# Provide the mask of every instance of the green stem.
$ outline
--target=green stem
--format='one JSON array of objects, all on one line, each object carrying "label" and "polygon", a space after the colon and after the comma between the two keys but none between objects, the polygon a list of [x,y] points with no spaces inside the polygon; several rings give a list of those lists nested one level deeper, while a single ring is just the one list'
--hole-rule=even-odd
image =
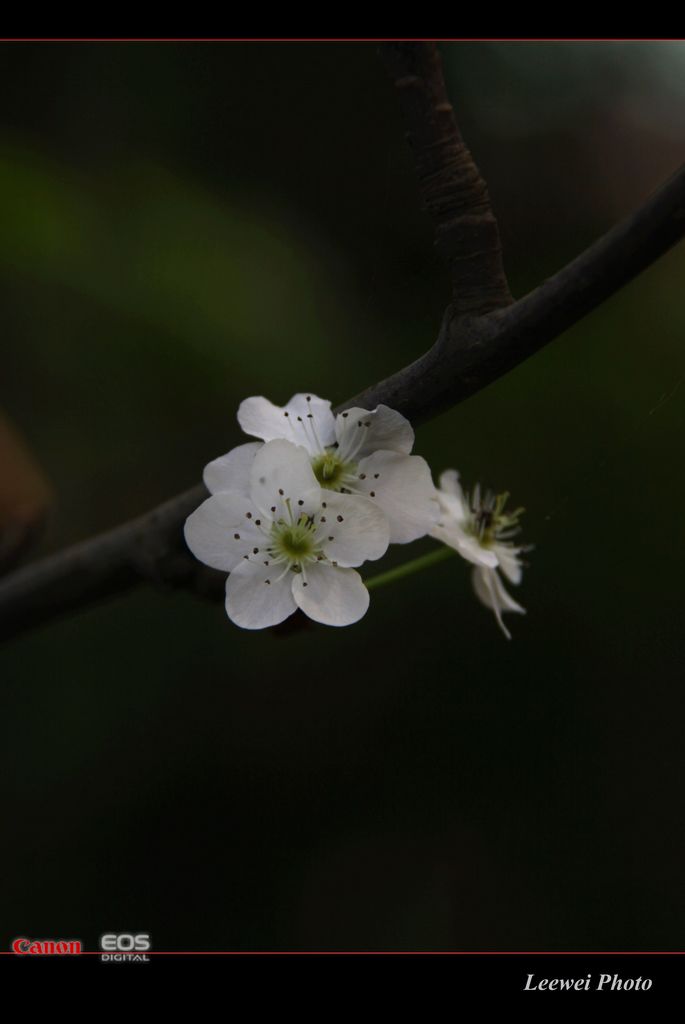
[{"label": "green stem", "polygon": [[434,565],[450,557],[457,555],[457,550],[444,545],[439,548],[413,560],[364,581],[366,587],[370,590],[390,583]]}]

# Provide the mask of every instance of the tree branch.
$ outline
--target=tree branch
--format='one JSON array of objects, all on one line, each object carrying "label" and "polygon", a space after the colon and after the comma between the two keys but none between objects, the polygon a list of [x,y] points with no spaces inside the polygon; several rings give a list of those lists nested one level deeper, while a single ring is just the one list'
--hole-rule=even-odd
[{"label": "tree branch", "polygon": [[396,408],[415,423],[434,417],[490,384],[553,340],[629,282],[685,236],[685,168],[684,164],[642,207],[619,223],[579,256],[536,289],[507,308],[479,318],[455,318],[450,307],[446,312],[438,339],[431,349],[412,364],[356,396],[344,405],[371,408],[380,403]]},{"label": "tree branch", "polygon": [[[459,316],[453,305],[446,310],[437,343],[417,361],[345,403],[340,409],[356,404],[369,409],[381,403],[394,407],[416,424],[431,418],[486,386],[547,344],[641,272],[685,235],[685,165],[634,214],[628,217],[567,266],[520,301],[480,316]],[[124,591],[144,581],[187,588],[213,598],[222,593],[225,575],[202,567],[185,548],[182,530],[184,521],[208,494],[201,484],[135,520],[25,568],[0,581],[0,637],[7,638],[64,613]]]},{"label": "tree branch", "polygon": [[512,299],[503,267],[498,225],[492,210],[487,187],[461,137],[449,99],[443,75],[441,58],[436,43],[392,43],[381,45],[381,53],[392,76],[409,131],[408,140],[414,152],[423,204],[435,223],[436,247],[450,267],[452,282],[452,304],[455,315],[481,315],[512,303]]}]

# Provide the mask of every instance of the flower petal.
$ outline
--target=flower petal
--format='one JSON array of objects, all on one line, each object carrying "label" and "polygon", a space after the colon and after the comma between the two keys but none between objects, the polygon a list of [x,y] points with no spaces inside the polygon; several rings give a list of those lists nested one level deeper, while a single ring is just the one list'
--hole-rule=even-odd
[{"label": "flower petal", "polygon": [[500,543],[495,546],[495,550],[497,554],[499,562],[499,566],[504,574],[512,584],[516,585],[520,583],[522,578],[522,567],[518,557],[519,549],[515,547]]},{"label": "flower petal", "polygon": [[474,564],[494,569],[499,565],[499,560],[497,554],[493,549],[484,547],[480,544],[477,538],[468,534],[462,534],[456,538],[456,544],[453,545],[464,558]]},{"label": "flower petal", "polygon": [[310,393],[305,392],[294,395],[287,404],[285,409],[289,414],[289,419],[293,421],[293,426],[296,435],[293,439],[297,443],[306,447],[314,454],[319,453],[326,447],[333,444],[335,440],[335,420],[331,407],[331,402],[320,398]]},{"label": "flower petal", "polygon": [[447,469],[439,476],[439,488],[451,495],[463,499],[463,490],[460,483],[460,477],[458,471],[451,469]]},{"label": "flower petal", "polygon": [[237,417],[239,424],[245,433],[258,437],[265,441],[289,437],[289,428],[282,408],[277,406],[262,396],[254,396],[246,399],[241,402],[238,410]]},{"label": "flower petal", "polygon": [[209,463],[204,469],[203,478],[205,485],[212,494],[221,491],[231,491],[249,494],[250,471],[255,455],[261,446],[261,442],[251,442],[239,446]]},{"label": "flower petal", "polygon": [[187,545],[197,559],[214,568],[230,572],[246,555],[250,555],[255,547],[259,549],[264,545],[265,538],[256,524],[257,511],[249,498],[237,492],[221,492],[208,497],[187,519],[183,528]]},{"label": "flower petal", "polygon": [[439,490],[438,489],[437,494],[441,515],[441,520],[447,522],[452,522],[460,525],[465,524],[468,517],[468,514],[460,499],[455,496]]},{"label": "flower petal", "polygon": [[319,398],[311,393],[298,393],[292,397],[285,407],[278,407],[263,397],[251,397],[242,402],[238,411],[238,422],[244,431],[265,441],[284,439],[305,447],[313,456],[335,441],[335,424],[330,402]]},{"label": "flower petal", "polygon": [[384,405],[379,405],[375,410],[369,411],[359,408],[351,408],[338,415],[335,424],[335,432],[339,447],[338,454],[342,460],[363,458],[378,450],[387,450],[409,455],[412,450],[414,442],[414,432],[408,420],[398,412]]},{"label": "flower petal", "polygon": [[314,517],[317,523],[316,537],[328,559],[343,567],[358,566],[368,560],[375,560],[383,556],[389,544],[389,528],[386,516],[371,500],[361,496],[343,494],[331,491],[323,491],[321,512]]},{"label": "flower petal", "polygon": [[256,455],[252,465],[250,481],[250,493],[255,504],[263,514],[274,520],[297,518],[301,513],[312,514],[320,509],[321,490],[312,470],[309,456],[305,449],[285,440],[274,440],[263,445]]},{"label": "flower petal", "polygon": [[473,569],[472,580],[475,593],[481,602],[495,613],[499,626],[507,638],[511,640],[511,635],[504,625],[502,618],[502,611],[510,611],[525,614],[525,609],[512,599],[504,587],[496,570],[478,567]]},{"label": "flower petal", "polygon": [[460,521],[466,520],[469,512],[462,487],[459,480],[459,473],[453,469],[447,469],[440,475],[439,482],[438,498],[443,511]]},{"label": "flower petal", "polygon": [[226,585],[226,598],[225,605],[228,616],[237,625],[246,629],[260,629],[276,625],[283,621],[297,609],[292,590],[293,575],[289,570],[283,575],[283,569],[275,566],[267,567],[257,561],[242,561],[229,576]]},{"label": "flower petal", "polygon": [[293,593],[295,601],[302,611],[315,621],[328,625],[337,626],[350,625],[363,617],[369,607],[369,593],[357,572],[349,568],[337,568],[322,562],[307,567],[305,573],[297,575],[293,583]]},{"label": "flower petal", "polygon": [[358,466],[357,492],[368,496],[378,505],[388,518],[391,543],[407,543],[426,535],[437,522],[439,515],[439,507],[429,467],[422,457],[405,455],[388,451],[378,451],[361,461]]}]

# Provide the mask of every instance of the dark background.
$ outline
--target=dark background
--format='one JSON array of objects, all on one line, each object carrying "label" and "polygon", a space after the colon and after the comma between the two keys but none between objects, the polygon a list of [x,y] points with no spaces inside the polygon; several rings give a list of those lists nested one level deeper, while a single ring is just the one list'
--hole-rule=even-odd
[{"label": "dark background", "polygon": [[[290,636],[243,632],[194,596],[145,589],[23,636],[0,650],[3,823],[0,943],[19,935],[80,938],[92,949],[103,931],[148,931],[155,949],[665,949],[682,947],[683,911],[683,401],[683,246],[679,247],[545,351],[475,397],[417,431],[417,448],[437,474],[449,465],[526,505],[525,538],[536,546],[517,596],[529,614],[507,619],[515,638],[509,644],[471,592],[466,564],[450,562],[376,593],[362,623],[340,630],[315,627]],[[416,357],[434,340],[449,291],[417,193],[395,97],[372,44],[5,44],[0,47],[0,290],[3,307],[0,404],[25,433],[59,495],[42,553],[119,523],[196,482],[205,463],[241,441],[234,414],[242,397],[262,393],[280,403],[304,388],[338,402]],[[454,44],[443,45],[448,83],[462,130],[491,189],[514,295],[524,294],[641,202],[684,158],[685,44]],[[390,556],[388,564],[431,548],[424,542]]]}]

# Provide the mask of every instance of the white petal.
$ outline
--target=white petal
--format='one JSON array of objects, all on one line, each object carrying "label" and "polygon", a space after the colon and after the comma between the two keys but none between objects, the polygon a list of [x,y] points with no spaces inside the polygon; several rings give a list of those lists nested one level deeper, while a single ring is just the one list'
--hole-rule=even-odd
[{"label": "white petal", "polygon": [[379,506],[388,518],[391,543],[407,543],[426,535],[438,521],[440,511],[429,467],[423,458],[386,451],[379,451],[362,460],[358,466],[357,492],[367,495]]},{"label": "white petal", "polygon": [[459,480],[459,473],[453,469],[449,469],[440,474],[438,496],[442,509],[461,521],[467,518],[469,512],[462,487]]},{"label": "white petal", "polygon": [[265,441],[284,439],[303,446],[312,454],[320,453],[326,445],[332,444],[335,438],[335,424],[330,402],[308,393],[294,395],[285,407],[278,407],[263,397],[251,397],[242,402],[238,411],[238,420],[243,430],[247,433],[261,438]]},{"label": "white petal", "polygon": [[246,555],[250,555],[255,547],[260,548],[265,545],[265,538],[256,524],[259,514],[251,500],[244,495],[236,492],[220,492],[209,497],[187,519],[184,526],[184,533],[187,545],[196,558],[214,568],[230,572]]},{"label": "white petal", "polygon": [[462,500],[454,495],[438,489],[437,496],[441,512],[441,519],[460,524],[464,524],[469,517],[468,511]]},{"label": "white petal", "polygon": [[497,554],[501,570],[511,583],[515,585],[519,584],[522,578],[522,567],[518,555],[519,549],[502,543],[495,545],[495,550]]},{"label": "white petal", "polygon": [[282,408],[277,406],[261,395],[244,399],[239,406],[237,417],[239,424],[245,433],[258,437],[265,441],[269,441],[279,438],[290,438],[289,427]]},{"label": "white petal", "polygon": [[504,625],[502,618],[502,611],[510,611],[525,614],[525,610],[512,599],[505,589],[496,570],[478,567],[473,570],[472,581],[475,593],[484,605],[494,612],[500,627],[507,638],[511,640],[511,635]]},{"label": "white petal", "polygon": [[476,537],[466,534],[462,534],[458,537],[455,545],[462,557],[476,565],[487,567],[493,569],[499,565],[499,560],[497,554],[493,549],[484,547],[480,544]]},{"label": "white petal", "polygon": [[221,491],[231,491],[249,494],[250,471],[255,455],[261,446],[261,442],[251,442],[234,448],[226,454],[210,462],[204,469],[203,480],[210,493],[215,493]]},{"label": "white petal", "polygon": [[336,420],[335,431],[339,447],[338,453],[343,460],[350,458],[360,459],[378,450],[387,450],[409,455],[414,445],[414,432],[408,420],[398,412],[384,405],[379,405],[373,412],[353,407],[338,415]]},{"label": "white petal", "polygon": [[368,609],[369,601],[369,593],[357,572],[349,568],[337,568],[322,562],[307,567],[304,574],[298,574],[293,583],[293,594],[296,602],[303,612],[316,621],[327,625],[338,626],[349,625],[361,619]]},{"label": "white petal", "polygon": [[463,490],[460,483],[459,473],[453,469],[447,469],[439,476],[439,488],[449,494],[459,498],[461,500],[463,497]]},{"label": "white petal", "polygon": [[321,513],[316,515],[317,528],[316,537],[322,544],[323,550],[328,559],[343,567],[358,566],[368,560],[375,560],[383,556],[389,544],[389,528],[386,516],[372,501],[361,496],[342,494],[330,491],[323,491]]},{"label": "white petal", "polygon": [[293,440],[305,446],[314,454],[318,453],[335,442],[335,418],[331,409],[331,402],[320,398],[313,394],[305,392],[294,395],[287,404],[285,409],[288,413],[296,434]]},{"label": "white petal", "polygon": [[260,629],[276,625],[283,621],[297,609],[292,590],[292,582],[293,574],[289,571],[282,575],[283,570],[281,566],[264,566],[262,562],[243,561],[229,576],[226,585],[226,600],[225,605],[228,616],[237,625],[246,629]]},{"label": "white petal", "polygon": [[284,440],[274,440],[263,445],[255,457],[251,470],[250,491],[252,499],[262,513],[272,519],[283,518],[290,522],[291,515],[296,521],[300,513],[313,514],[320,509],[321,490],[312,470],[309,456],[305,449]]}]

